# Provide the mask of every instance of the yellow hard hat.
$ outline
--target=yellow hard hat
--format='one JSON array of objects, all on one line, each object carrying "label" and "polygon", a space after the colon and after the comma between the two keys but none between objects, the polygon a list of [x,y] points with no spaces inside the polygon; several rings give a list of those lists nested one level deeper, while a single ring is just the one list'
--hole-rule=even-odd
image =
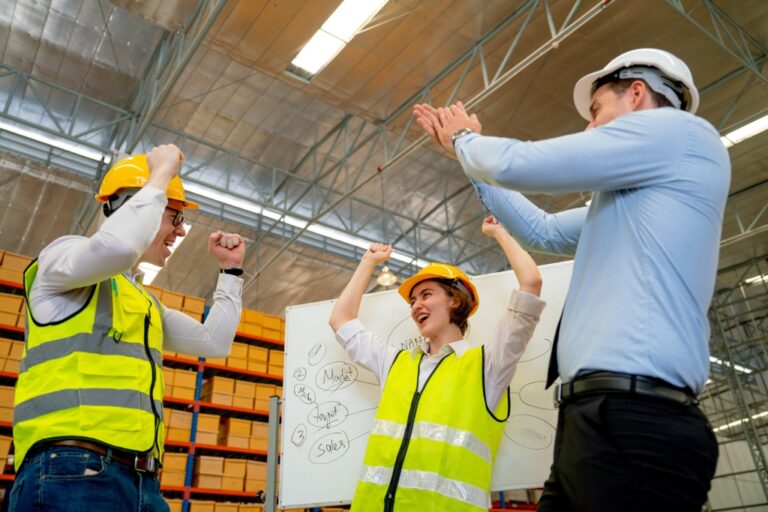
[{"label": "yellow hard hat", "polygon": [[404,281],[398,289],[399,294],[404,298],[406,302],[410,303],[412,289],[420,282],[433,279],[454,281],[459,289],[468,293],[473,300],[473,306],[468,316],[470,316],[475,313],[479,306],[479,296],[476,288],[469,277],[463,271],[456,267],[448,264],[438,263],[433,262],[423,268],[417,273]]},{"label": "yellow hard hat", "polygon": [[[146,183],[150,175],[146,154],[140,154],[123,159],[114,164],[104,177],[99,190],[95,197],[99,202],[106,203],[110,197],[122,189],[133,188],[142,188]],[[167,198],[181,203],[186,208],[197,209],[199,205],[187,199],[181,180],[177,175],[170,180],[166,193]]]}]

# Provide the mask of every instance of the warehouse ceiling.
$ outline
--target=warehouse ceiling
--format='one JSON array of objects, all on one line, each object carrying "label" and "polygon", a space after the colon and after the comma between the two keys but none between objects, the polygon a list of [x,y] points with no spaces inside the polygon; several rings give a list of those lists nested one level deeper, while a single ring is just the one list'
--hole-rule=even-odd
[{"label": "warehouse ceiling", "polygon": [[[426,100],[438,106],[459,98],[472,105],[488,134],[536,140],[584,129],[584,122],[571,105],[572,84],[623,50],[648,46],[668,49],[688,62],[703,96],[699,113],[724,133],[768,112],[768,3],[763,0],[696,1],[660,0],[634,1],[391,0],[333,61],[309,82],[287,74],[290,61],[336,7],[339,0],[256,1],[5,0],[0,17],[0,248],[33,256],[58,235],[91,233],[99,221],[92,195],[105,167],[91,155],[144,151],[159,143],[177,143],[188,156],[182,175],[204,207],[188,215],[194,228],[153,284],[209,298],[215,285],[215,264],[205,253],[208,233],[221,229],[241,232],[248,242],[245,306],[281,315],[287,305],[337,297],[355,265],[361,249],[302,228],[307,223],[364,239],[394,242],[397,251],[414,258],[455,262],[474,274],[504,269],[506,260],[478,231],[484,212],[457,163],[421,137],[410,117],[410,105]],[[730,148],[733,170],[731,196],[724,226],[718,289],[738,285],[746,263],[768,255],[765,207],[768,201],[768,131]],[[536,203],[552,212],[583,205],[589,193],[532,197]],[[81,145],[66,151],[28,133],[42,131],[51,138]],[[417,268],[402,260],[392,265],[401,278]],[[558,262],[558,256],[536,255],[538,263]]]}]

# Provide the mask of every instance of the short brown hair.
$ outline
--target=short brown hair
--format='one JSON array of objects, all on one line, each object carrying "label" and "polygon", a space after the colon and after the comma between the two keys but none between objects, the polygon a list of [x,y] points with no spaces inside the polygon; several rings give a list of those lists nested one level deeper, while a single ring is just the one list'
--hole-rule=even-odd
[{"label": "short brown hair", "polygon": [[651,96],[657,107],[666,107],[668,106],[673,107],[672,103],[663,95],[655,91],[643,80],[639,78],[632,78],[630,79],[620,79],[608,82],[608,84],[613,92],[619,95],[623,95],[633,82],[640,81],[644,83],[651,94]]},{"label": "short brown hair", "polygon": [[470,295],[457,287],[453,280],[434,279],[446,292],[449,297],[460,299],[458,307],[450,309],[450,321],[460,328],[463,336],[468,328],[468,318],[474,306],[474,301]]}]

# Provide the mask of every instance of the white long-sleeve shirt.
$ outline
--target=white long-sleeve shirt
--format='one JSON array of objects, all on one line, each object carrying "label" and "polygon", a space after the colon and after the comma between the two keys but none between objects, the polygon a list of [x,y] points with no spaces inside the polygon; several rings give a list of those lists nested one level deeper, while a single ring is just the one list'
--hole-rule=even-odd
[{"label": "white long-sleeve shirt", "polygon": [[[141,274],[130,271],[156,236],[167,201],[164,191],[146,186],[108,218],[92,237],[66,236],[57,239],[43,249],[39,256],[39,270],[29,294],[29,304],[37,320],[45,323],[64,318],[81,308],[87,299],[92,286],[121,273],[134,282]],[[239,321],[241,309],[242,279],[228,274],[219,274],[217,286],[213,296],[214,302],[203,324],[179,311],[163,307],[164,349],[205,357],[224,357],[228,355]]]},{"label": "white long-sleeve shirt", "polygon": [[[546,303],[536,296],[516,289],[511,295],[505,316],[500,321],[495,338],[485,345],[484,375],[487,404],[490,410],[495,410],[506,391],[516,370],[517,364],[532,336]],[[375,375],[383,389],[389,371],[400,349],[386,344],[381,338],[364,327],[360,320],[354,319],[341,326],[336,333],[337,340],[344,347],[352,361],[365,367]],[[443,346],[437,354],[429,355],[428,341],[413,348],[411,353],[413,358],[421,352],[425,354],[420,364],[418,391],[422,390],[427,380],[442,359],[454,351],[459,358],[474,345],[462,339]]]}]

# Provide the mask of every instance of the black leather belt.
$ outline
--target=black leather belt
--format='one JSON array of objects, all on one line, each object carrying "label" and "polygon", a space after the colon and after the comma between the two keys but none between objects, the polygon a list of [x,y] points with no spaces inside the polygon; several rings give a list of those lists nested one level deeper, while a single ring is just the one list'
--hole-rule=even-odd
[{"label": "black leather belt", "polygon": [[45,447],[56,446],[73,446],[89,450],[128,466],[140,472],[157,473],[160,466],[158,459],[154,457],[151,453],[142,452],[142,453],[126,451],[112,448],[100,443],[85,440],[75,439],[66,439],[64,440],[58,440],[45,443]]},{"label": "black leather belt", "polygon": [[685,405],[695,405],[699,403],[698,398],[688,388],[679,388],[658,379],[637,375],[632,375],[600,371],[577,377],[572,381],[560,384],[555,390],[555,403],[560,404],[570,399],[589,394],[614,393],[626,393],[643,395],[666,399]]}]

